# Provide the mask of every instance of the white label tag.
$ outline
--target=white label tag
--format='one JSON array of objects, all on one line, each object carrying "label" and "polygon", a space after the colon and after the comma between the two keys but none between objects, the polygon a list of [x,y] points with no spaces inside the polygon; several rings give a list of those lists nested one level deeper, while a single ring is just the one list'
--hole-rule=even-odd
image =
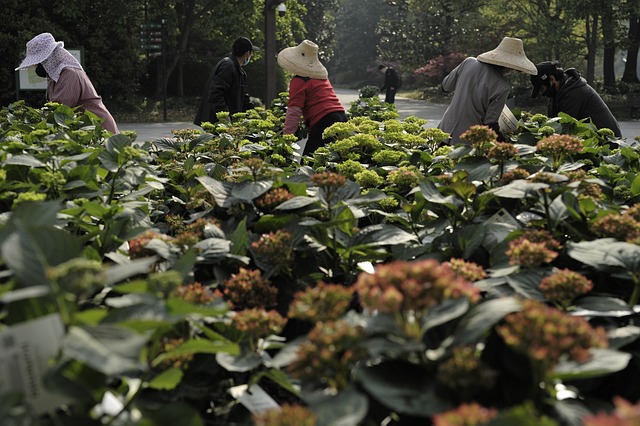
[{"label": "white label tag", "polygon": [[500,223],[511,225],[517,228],[521,228],[519,222],[508,212],[503,208],[502,208],[491,217],[485,221],[485,224]]},{"label": "white label tag", "polygon": [[230,393],[253,414],[257,414],[266,411],[274,409],[280,409],[279,404],[273,399],[258,385],[253,385],[249,388],[245,385],[239,385],[241,386],[236,386],[230,389]]},{"label": "white label tag", "polygon": [[64,333],[64,327],[59,314],[52,314],[13,326],[0,333],[0,395],[10,393],[17,393],[22,394],[32,413],[37,415],[53,411],[67,400],[44,389],[43,379],[48,367],[49,360],[58,353]]}]

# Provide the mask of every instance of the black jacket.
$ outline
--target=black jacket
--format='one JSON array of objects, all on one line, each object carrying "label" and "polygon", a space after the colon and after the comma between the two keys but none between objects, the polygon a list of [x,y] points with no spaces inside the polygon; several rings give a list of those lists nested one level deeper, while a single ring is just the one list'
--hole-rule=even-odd
[{"label": "black jacket", "polygon": [[217,121],[216,112],[228,111],[231,117],[235,113],[240,112],[245,110],[246,79],[246,74],[234,56],[224,58],[217,63],[206,84],[202,97],[200,105],[194,120],[194,124],[199,125],[203,122],[208,121],[213,123]]},{"label": "black jacket", "polygon": [[384,84],[381,88],[381,90],[386,90],[390,88],[395,88],[396,90],[400,88],[401,84],[400,79],[398,75],[396,70],[391,67],[388,67],[385,73],[385,77]]},{"label": "black jacket", "polygon": [[618,123],[606,104],[599,95],[586,81],[577,70],[571,68],[565,71],[560,87],[556,96],[549,101],[549,117],[555,117],[561,112],[565,113],[574,118],[581,120],[581,119],[590,118],[597,128],[608,128],[612,130],[618,138],[622,136],[621,130]]}]

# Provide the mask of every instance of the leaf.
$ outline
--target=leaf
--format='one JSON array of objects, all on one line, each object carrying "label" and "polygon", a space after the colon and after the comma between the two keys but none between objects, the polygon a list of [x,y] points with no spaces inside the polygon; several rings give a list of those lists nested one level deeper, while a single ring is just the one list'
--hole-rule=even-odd
[{"label": "leaf", "polygon": [[109,376],[125,374],[144,370],[145,366],[139,361],[140,352],[148,340],[146,336],[139,335],[116,325],[98,325],[100,326],[83,328],[74,326],[70,327],[69,331],[63,342],[62,350],[65,355],[80,361]]},{"label": "leaf", "polygon": [[200,176],[196,178],[203,186],[214,198],[217,205],[223,208],[229,208],[238,202],[231,196],[232,186],[230,183],[224,182],[224,183],[207,176]]},{"label": "leaf", "polygon": [[280,368],[285,367],[289,365],[297,359],[297,353],[300,346],[303,342],[307,341],[306,336],[301,336],[289,342],[270,360],[265,363],[271,367]]},{"label": "leaf", "polygon": [[422,329],[423,333],[432,328],[446,323],[460,317],[469,310],[469,301],[465,299],[461,299],[457,300],[447,300],[433,308],[430,309],[427,316],[423,320]]},{"label": "leaf", "polygon": [[377,225],[371,225],[361,229],[359,231],[354,237],[350,245],[357,246],[361,245],[376,246],[396,245],[405,244],[411,242],[418,242],[417,237],[395,226],[387,224],[381,224]]},{"label": "leaf", "polygon": [[635,196],[640,195],[640,174],[638,174],[633,180],[631,183],[630,188],[632,195]]},{"label": "leaf", "polygon": [[463,258],[467,259],[473,255],[482,245],[487,231],[483,225],[469,225],[454,233],[453,238],[455,238],[455,242],[457,249],[461,251]]},{"label": "leaf", "polygon": [[318,418],[318,426],[349,426],[361,424],[361,422],[365,417],[368,411],[369,406],[367,397],[361,393],[353,389],[347,389],[318,402],[309,405]]},{"label": "leaf", "polygon": [[591,241],[583,241],[576,243],[569,242],[567,245],[567,252],[569,256],[576,260],[600,270],[606,270],[612,267],[623,268],[631,273],[640,272],[640,246],[633,244],[619,241],[612,238],[605,238]]},{"label": "leaf", "polygon": [[525,198],[531,194],[542,189],[548,188],[549,184],[530,182],[523,180],[516,180],[504,186],[487,191],[486,194],[492,194],[500,198],[521,199]]},{"label": "leaf", "polygon": [[[472,157],[468,157],[461,160],[456,166],[454,170],[463,170],[469,172],[468,181],[471,182],[475,181],[484,182],[489,180],[498,174],[498,164],[492,164],[487,158]],[[469,184],[466,185],[472,185],[475,191],[475,185]]]},{"label": "leaf", "polygon": [[5,165],[15,165],[26,166],[32,168],[44,167],[47,165],[42,162],[36,158],[30,155],[22,154],[8,157],[3,163]]},{"label": "leaf", "polygon": [[151,257],[133,260],[129,263],[111,266],[106,272],[107,276],[107,284],[112,285],[137,275],[142,274],[146,274],[150,272],[152,266],[157,262],[158,258],[154,256]]},{"label": "leaf", "polygon": [[553,377],[562,380],[573,380],[600,377],[620,371],[626,368],[632,356],[630,353],[607,349],[590,348],[591,359],[584,363],[568,360],[560,362],[554,370]]},{"label": "leaf", "polygon": [[622,317],[632,315],[633,312],[624,300],[611,297],[597,296],[586,296],[578,299],[575,304],[575,309],[571,313],[576,316],[613,317]]},{"label": "leaf", "polygon": [[22,224],[16,224],[16,229],[0,246],[0,252],[5,263],[26,286],[41,285],[49,285],[50,281],[47,276],[47,267],[55,266],[74,258],[80,256],[80,247],[78,241],[68,233],[60,229],[51,227],[27,227]]},{"label": "leaf", "polygon": [[151,364],[154,368],[166,360],[187,355],[191,355],[199,353],[213,354],[224,353],[235,355],[240,353],[240,348],[236,344],[223,341],[213,341],[201,339],[190,339],[173,350],[165,352],[154,359]]},{"label": "leaf", "polygon": [[282,203],[275,208],[275,210],[294,210],[306,207],[319,201],[316,198],[303,196],[297,196],[293,198]]},{"label": "leaf", "polygon": [[273,185],[273,181],[269,181],[247,182],[237,183],[231,186],[231,196],[235,198],[246,202],[250,202],[267,192]]},{"label": "leaf", "polygon": [[401,361],[386,361],[370,367],[361,366],[357,368],[355,375],[356,380],[361,384],[362,388],[370,394],[379,402],[391,410],[404,415],[428,417],[451,408],[450,403],[439,398],[435,391],[435,378],[429,375],[425,369],[416,365]]},{"label": "leaf", "polygon": [[545,272],[538,270],[522,270],[506,277],[507,283],[519,294],[529,299],[543,301],[544,297],[539,288],[540,281],[544,278]]},{"label": "leaf", "polygon": [[446,197],[441,194],[435,185],[431,181],[427,180],[420,180],[419,187],[420,191],[425,199],[430,202],[438,204],[444,204],[452,206],[455,206],[455,197],[451,196]]},{"label": "leaf", "polygon": [[184,374],[183,371],[177,368],[171,368],[162,372],[156,376],[148,383],[148,387],[159,390],[170,390],[176,388],[181,381]]},{"label": "leaf", "polygon": [[232,372],[245,372],[253,370],[263,365],[266,361],[260,356],[253,352],[246,352],[237,356],[227,353],[216,353],[216,360],[225,370]]},{"label": "leaf", "polygon": [[478,305],[472,308],[467,315],[463,317],[460,323],[453,334],[454,338],[453,345],[457,346],[468,345],[476,343],[480,338],[484,334],[507,315],[521,310],[521,305],[516,299],[508,297],[489,300]]}]

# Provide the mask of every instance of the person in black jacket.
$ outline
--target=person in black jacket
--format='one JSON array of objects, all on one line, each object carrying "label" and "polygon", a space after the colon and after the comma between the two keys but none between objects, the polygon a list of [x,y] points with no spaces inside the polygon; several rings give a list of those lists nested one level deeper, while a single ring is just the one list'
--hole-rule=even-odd
[{"label": "person in black jacket", "polygon": [[248,64],[254,51],[258,50],[247,37],[240,37],[234,41],[231,54],[217,63],[206,84],[200,105],[193,123],[200,126],[202,122],[209,122],[214,123],[218,121],[216,113],[224,111],[229,112],[229,117],[238,112],[242,112],[252,107],[246,92],[246,74],[242,67]]},{"label": "person in black jacket", "polygon": [[395,69],[389,66],[383,64],[379,64],[378,70],[385,75],[384,83],[380,90],[382,91],[386,91],[385,102],[390,103],[395,103],[395,96],[397,91],[401,85],[401,81],[399,76]]},{"label": "person in black jacket", "polygon": [[540,93],[549,98],[548,117],[556,117],[561,111],[578,120],[590,119],[598,129],[605,128],[611,129],[618,138],[622,136],[620,126],[608,107],[596,91],[587,83],[578,70],[571,68],[564,70],[560,67],[558,62],[545,61],[536,65],[539,74],[530,76],[533,87],[532,98],[537,97]]}]

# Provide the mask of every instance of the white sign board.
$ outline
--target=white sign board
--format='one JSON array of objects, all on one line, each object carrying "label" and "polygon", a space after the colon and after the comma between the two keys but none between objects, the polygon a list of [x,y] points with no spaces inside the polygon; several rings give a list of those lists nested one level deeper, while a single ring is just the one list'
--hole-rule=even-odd
[{"label": "white sign board", "polygon": [[[47,82],[46,78],[39,77],[35,72],[35,66],[34,66],[19,70],[17,72],[17,80],[18,90],[47,90]],[[83,49],[67,49],[80,63],[80,64],[84,66],[83,55]]]}]

